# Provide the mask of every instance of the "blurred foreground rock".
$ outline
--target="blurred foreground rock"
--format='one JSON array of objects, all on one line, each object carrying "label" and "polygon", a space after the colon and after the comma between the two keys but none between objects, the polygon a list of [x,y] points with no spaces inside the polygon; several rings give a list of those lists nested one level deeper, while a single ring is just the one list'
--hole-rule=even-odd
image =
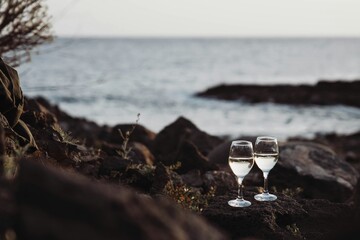
[{"label": "blurred foreground rock", "polygon": [[[129,189],[119,186],[115,188],[107,185],[97,183],[76,175],[54,169],[50,165],[43,166],[30,161],[22,160],[20,166],[19,176],[11,187],[1,184],[2,192],[7,189],[15,204],[12,210],[12,215],[6,215],[9,219],[0,219],[9,223],[14,223],[8,226],[1,221],[1,226],[14,229],[19,239],[57,239],[61,240],[74,239],[80,240],[107,239],[226,239],[223,235],[200,217],[183,210],[164,199],[153,200],[148,196],[140,195]],[[0,215],[4,217],[4,209],[0,208]],[[4,199],[3,195],[0,200]]]}]

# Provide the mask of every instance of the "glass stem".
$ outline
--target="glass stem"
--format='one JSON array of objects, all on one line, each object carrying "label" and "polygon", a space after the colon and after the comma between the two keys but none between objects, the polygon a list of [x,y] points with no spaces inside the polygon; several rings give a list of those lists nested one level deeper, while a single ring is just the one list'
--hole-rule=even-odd
[{"label": "glass stem", "polygon": [[238,177],[237,179],[238,185],[238,196],[237,198],[241,200],[244,200],[243,195],[243,186],[242,184],[243,178]]},{"label": "glass stem", "polygon": [[264,194],[268,194],[269,193],[268,188],[268,172],[263,172],[264,180]]}]

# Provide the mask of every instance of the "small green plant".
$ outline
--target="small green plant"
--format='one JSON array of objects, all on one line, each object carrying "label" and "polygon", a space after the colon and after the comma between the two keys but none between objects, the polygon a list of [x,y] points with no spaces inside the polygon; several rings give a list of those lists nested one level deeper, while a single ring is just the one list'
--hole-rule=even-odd
[{"label": "small green plant", "polygon": [[132,134],[139,122],[140,118],[140,112],[139,114],[138,112],[137,117],[135,124],[132,125],[131,129],[127,130],[124,135],[120,128],[118,130],[119,132],[121,137],[123,140],[121,147],[117,152],[121,157],[127,160],[129,159],[129,154],[131,153],[132,149],[132,148],[128,146],[131,134]]}]

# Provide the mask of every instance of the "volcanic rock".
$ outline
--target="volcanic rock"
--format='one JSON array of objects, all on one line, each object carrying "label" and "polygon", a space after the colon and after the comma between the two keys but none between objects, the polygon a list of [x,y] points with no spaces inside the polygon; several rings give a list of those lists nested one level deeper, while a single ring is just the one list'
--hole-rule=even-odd
[{"label": "volcanic rock", "polygon": [[358,94],[360,90],[360,80],[356,80],[352,82],[340,81],[329,82],[331,81],[319,81],[315,86],[307,85],[250,85],[242,84],[226,85],[224,84],[210,88],[203,92],[197,93],[196,96],[203,97],[227,100],[242,100],[253,103],[266,102],[271,102],[285,104],[296,104],[307,105],[311,104],[322,105],[331,105],[342,104],[356,107],[360,107],[360,95]]},{"label": "volcanic rock", "polygon": [[[212,187],[215,187],[216,191],[216,195],[222,195],[226,194],[230,191],[237,188],[237,183],[234,175],[231,173],[224,171],[207,171],[203,176],[203,178],[204,186],[208,189]],[[247,178],[244,180],[244,184],[247,184]]]},{"label": "volcanic rock", "polygon": [[203,156],[196,146],[192,143],[188,141],[183,141],[185,142],[180,143],[179,149],[175,155],[175,163],[179,162],[181,164],[179,168],[175,170],[180,173],[185,173],[191,170],[198,169],[202,171],[203,172],[210,170],[214,170],[218,169],[217,166],[209,162],[207,158]]},{"label": "volcanic rock", "polygon": [[253,195],[257,193],[252,189],[245,189],[245,199],[251,201],[252,206],[244,208],[233,208],[226,203],[237,196],[236,191],[229,192],[227,195],[218,196],[212,199],[209,204],[202,213],[208,220],[231,235],[232,239],[246,238],[273,239],[337,239],[333,236],[348,236],[347,231],[360,232],[351,221],[355,221],[355,216],[350,206],[338,203],[332,203],[326,200],[299,200],[277,192],[278,199],[273,202],[259,202],[253,199]]},{"label": "volcanic rock", "polygon": [[[185,155],[179,156],[176,154],[182,152],[180,148],[185,148],[189,149],[193,153],[197,151],[202,155],[194,154],[199,161],[199,162],[203,162],[206,166],[201,168],[205,169],[211,164],[205,163],[207,159],[205,157],[211,150],[222,142],[220,138],[212,136],[198,129],[193,123],[186,119],[181,117],[174,122],[166,127],[158,133],[155,139],[154,146],[154,152],[156,159],[163,162],[167,165],[175,164],[179,158],[190,163],[191,159],[184,159]],[[196,166],[199,168],[199,165]],[[182,154],[186,154],[185,152]]]},{"label": "volcanic rock", "polygon": [[357,187],[359,175],[357,171],[348,163],[342,160],[329,148],[323,145],[309,142],[289,142],[284,144],[280,148],[280,157],[278,163],[270,173],[269,177],[272,185],[287,186],[291,181],[291,184],[303,188],[305,197],[314,198],[323,198],[338,202],[343,202],[352,198]]}]

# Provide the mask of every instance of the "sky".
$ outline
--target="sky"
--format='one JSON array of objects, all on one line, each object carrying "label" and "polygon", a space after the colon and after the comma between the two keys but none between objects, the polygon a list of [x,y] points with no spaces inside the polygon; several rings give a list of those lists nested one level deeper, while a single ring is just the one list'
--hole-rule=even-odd
[{"label": "sky", "polygon": [[360,0],[175,0],[60,0],[45,0],[52,19],[54,33],[59,36],[88,36],[103,37],[114,36],[145,37],[149,36],[170,37],[345,37],[360,37]]}]

